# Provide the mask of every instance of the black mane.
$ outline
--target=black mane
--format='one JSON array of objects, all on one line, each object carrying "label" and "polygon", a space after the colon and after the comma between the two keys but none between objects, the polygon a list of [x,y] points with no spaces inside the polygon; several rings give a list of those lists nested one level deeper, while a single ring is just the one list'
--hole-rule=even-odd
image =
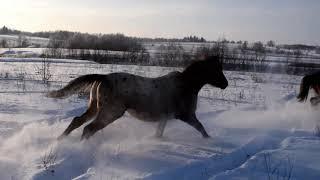
[{"label": "black mane", "polygon": [[316,71],[316,72],[310,74],[303,77],[303,78],[300,85],[300,91],[297,97],[300,102],[306,101],[306,100],[308,97],[309,91],[312,86],[320,85],[320,71]]}]

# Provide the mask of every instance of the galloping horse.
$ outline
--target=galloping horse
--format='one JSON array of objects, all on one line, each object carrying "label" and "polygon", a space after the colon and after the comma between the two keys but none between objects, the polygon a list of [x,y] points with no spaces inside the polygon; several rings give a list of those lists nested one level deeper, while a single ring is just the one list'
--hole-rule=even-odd
[{"label": "galloping horse", "polygon": [[90,98],[88,108],[83,115],[74,118],[68,127],[58,139],[65,137],[72,131],[91,119],[94,118],[92,122],[84,128],[81,139],[87,139],[95,133],[121,117],[126,111],[133,116],[141,120],[159,122],[156,134],[157,137],[161,137],[168,119],[178,119],[190,125],[200,132],[205,139],[209,136],[203,126],[196,117],[197,97],[200,90],[206,83],[219,88],[224,89],[228,86],[228,82],[222,70],[222,65],[218,57],[212,56],[193,63],[182,72],[172,72],[164,76],[156,78],[148,78],[126,73],[113,73],[104,75],[100,74],[92,74],[81,76],[73,80],[62,89],[48,93],[48,97],[59,98],[67,97],[81,91],[90,91]]},{"label": "galloping horse", "polygon": [[317,71],[317,72],[304,76],[301,82],[300,87],[300,91],[298,97],[299,102],[303,102],[307,100],[310,88],[311,89],[313,89],[317,96],[310,98],[310,102],[313,106],[317,105],[320,101],[320,71]]}]

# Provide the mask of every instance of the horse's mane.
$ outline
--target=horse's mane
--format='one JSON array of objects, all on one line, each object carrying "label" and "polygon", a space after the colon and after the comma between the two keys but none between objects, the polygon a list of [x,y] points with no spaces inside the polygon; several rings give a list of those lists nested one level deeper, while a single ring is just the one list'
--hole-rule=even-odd
[{"label": "horse's mane", "polygon": [[193,75],[194,76],[201,73],[202,71],[207,70],[212,70],[212,67],[216,68],[218,70],[222,70],[222,64],[219,57],[217,56],[209,56],[202,60],[198,60],[194,62],[190,65],[185,68],[183,72],[183,74]]},{"label": "horse's mane", "polygon": [[306,101],[306,99],[307,99],[311,84],[310,83],[310,76],[308,75],[304,77],[303,78],[300,85],[300,91],[297,97],[300,103],[301,102]]},{"label": "horse's mane", "polygon": [[300,91],[297,97],[300,102],[305,101],[308,97],[309,91],[312,86],[316,85],[320,85],[320,71],[317,71],[317,72],[304,76],[301,82],[300,87]]}]

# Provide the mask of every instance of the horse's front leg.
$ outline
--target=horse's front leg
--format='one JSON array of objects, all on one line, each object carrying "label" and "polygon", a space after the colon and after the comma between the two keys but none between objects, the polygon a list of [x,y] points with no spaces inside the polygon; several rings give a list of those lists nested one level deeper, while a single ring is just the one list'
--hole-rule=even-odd
[{"label": "horse's front leg", "polygon": [[163,134],[167,121],[167,119],[162,119],[164,120],[160,120],[160,123],[159,121],[155,136],[159,138],[163,136]]},{"label": "horse's front leg", "polygon": [[201,133],[204,138],[208,138],[210,137],[206,131],[203,126],[197,118],[195,114],[191,114],[193,115],[184,116],[181,118],[179,118],[179,119],[193,127]]},{"label": "horse's front leg", "polygon": [[312,106],[315,106],[319,104],[320,102],[320,96],[318,96],[310,98],[310,102]]}]

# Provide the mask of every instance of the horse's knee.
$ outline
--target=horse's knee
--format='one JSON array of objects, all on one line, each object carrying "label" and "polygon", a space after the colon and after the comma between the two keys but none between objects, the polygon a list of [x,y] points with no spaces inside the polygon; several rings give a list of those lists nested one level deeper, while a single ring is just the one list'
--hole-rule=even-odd
[{"label": "horse's knee", "polygon": [[81,122],[81,118],[79,117],[74,117],[71,123],[73,125],[79,125]]},{"label": "horse's knee", "polygon": [[86,120],[80,117],[74,117],[74,118],[71,122],[69,126],[69,130],[70,128],[74,129],[80,127],[85,121]]}]

